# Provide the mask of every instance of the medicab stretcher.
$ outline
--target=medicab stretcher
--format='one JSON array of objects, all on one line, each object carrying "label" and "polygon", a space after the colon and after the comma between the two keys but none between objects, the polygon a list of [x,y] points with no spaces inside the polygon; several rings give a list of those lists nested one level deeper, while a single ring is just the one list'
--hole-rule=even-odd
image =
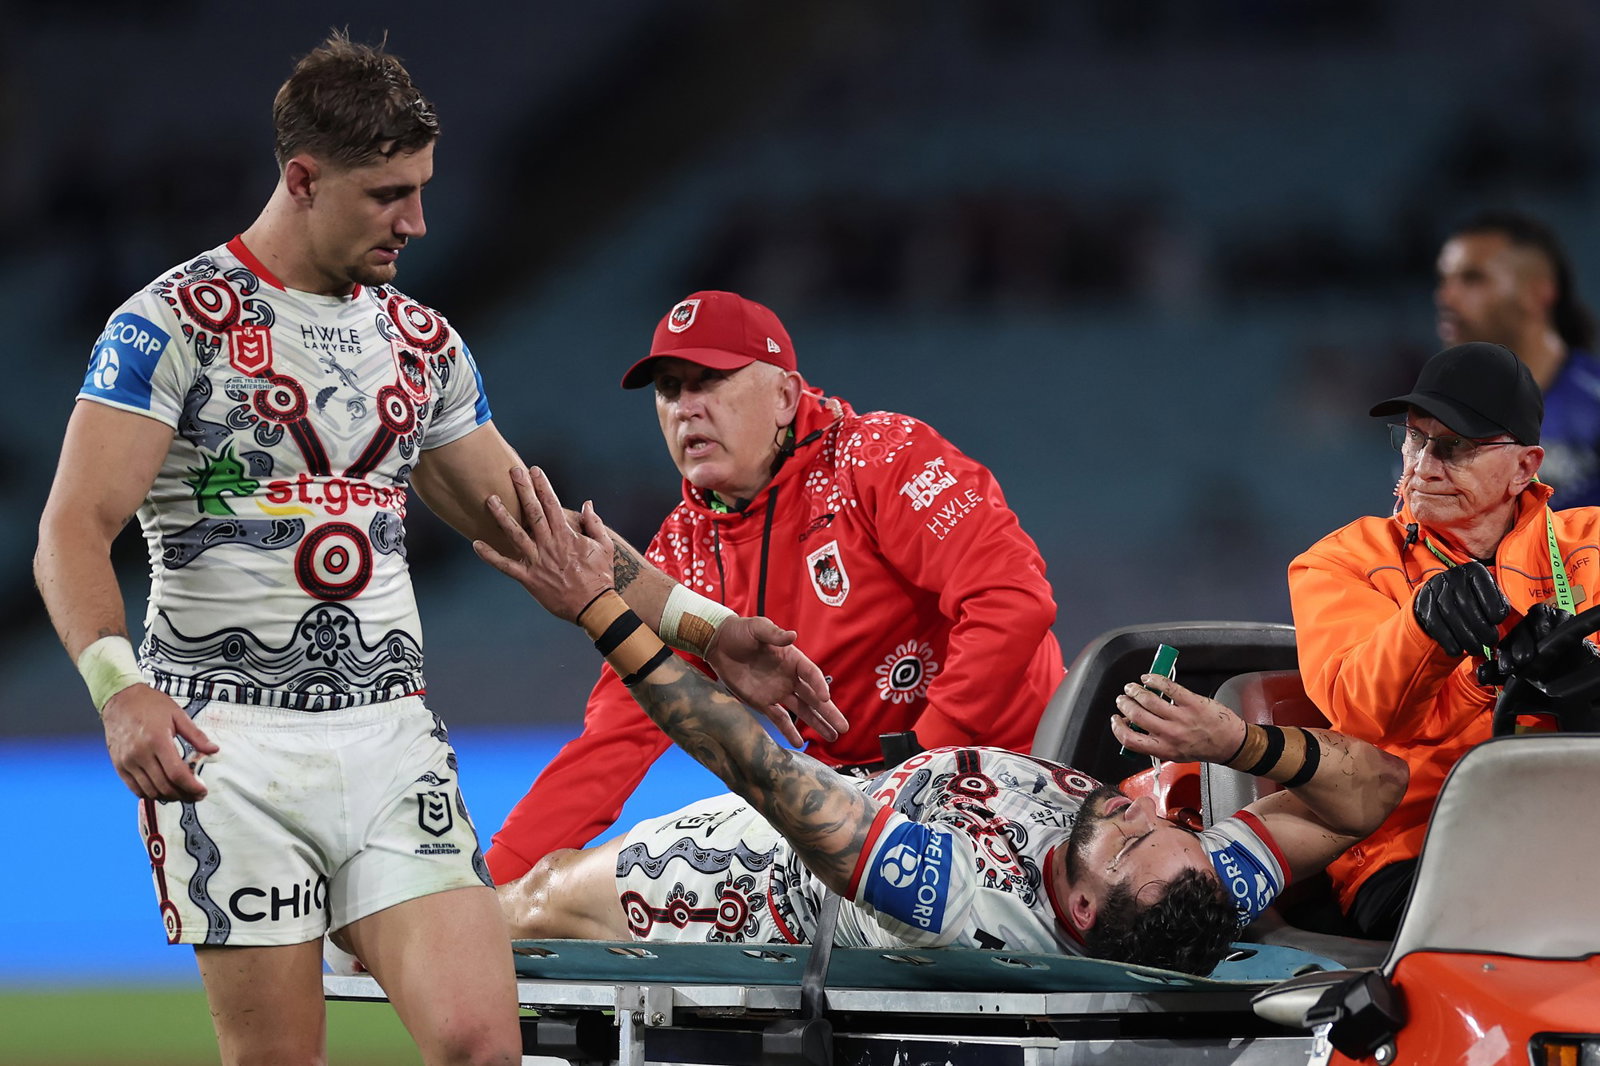
[{"label": "medicab stretcher", "polygon": [[[525,1053],[583,1062],[681,1062],[759,1066],[807,1063],[892,1064],[1224,1063],[1305,1062],[1312,1036],[1261,1021],[1250,1009],[1252,995],[1308,970],[1338,970],[1340,963],[1287,946],[1248,944],[1207,979],[1093,959],[972,949],[898,950],[762,945],[521,941],[514,943]],[[1185,683],[1206,694],[1240,671],[1293,666],[1291,627],[1254,623],[1201,622],[1114,630],[1080,653],[1042,718],[1032,750],[1107,780],[1120,780],[1149,762],[1120,755],[1099,711],[1121,685],[1147,667],[1152,649],[1162,642],[1183,648]],[[380,1001],[384,994],[370,975],[324,977],[328,999]]]},{"label": "medicab stretcher", "polygon": [[[797,1066],[801,1064],[1031,1066],[1084,1063],[1304,1063],[1312,1047],[1312,1035],[1260,1020],[1250,1009],[1253,995],[1294,975],[1339,967],[1332,961],[1290,948],[1245,943],[1208,978],[1084,958],[956,948],[933,950],[842,948],[814,952],[806,946],[650,943],[549,940],[513,942],[525,1054],[588,1063],[676,1062],[749,1066]],[[324,977],[329,1000],[384,1000],[376,981],[366,975]]]}]

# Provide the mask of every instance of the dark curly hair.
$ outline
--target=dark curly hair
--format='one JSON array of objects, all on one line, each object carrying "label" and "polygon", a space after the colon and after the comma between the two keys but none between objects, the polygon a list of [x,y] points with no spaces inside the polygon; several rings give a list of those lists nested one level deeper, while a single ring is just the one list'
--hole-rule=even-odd
[{"label": "dark curly hair", "polygon": [[1556,293],[1551,312],[1551,325],[1569,348],[1591,349],[1595,334],[1595,318],[1576,293],[1570,258],[1552,228],[1533,216],[1514,210],[1487,209],[1475,213],[1458,224],[1451,233],[1451,237],[1491,234],[1502,235],[1512,246],[1535,250],[1545,258],[1554,278]]},{"label": "dark curly hair", "polygon": [[436,140],[440,128],[433,106],[418,92],[401,60],[385,51],[383,41],[377,47],[353,43],[345,32],[336,30],[319,46],[300,61],[276,95],[273,106],[275,153],[281,167],[298,152],[308,152],[326,163],[348,168],[364,166],[379,159],[419,150]]},{"label": "dark curly hair", "polygon": [[1113,884],[1085,935],[1085,947],[1091,956],[1199,975],[1209,974],[1227,953],[1239,930],[1239,913],[1216,878],[1191,867],[1172,880],[1159,900],[1141,907],[1125,882]]}]

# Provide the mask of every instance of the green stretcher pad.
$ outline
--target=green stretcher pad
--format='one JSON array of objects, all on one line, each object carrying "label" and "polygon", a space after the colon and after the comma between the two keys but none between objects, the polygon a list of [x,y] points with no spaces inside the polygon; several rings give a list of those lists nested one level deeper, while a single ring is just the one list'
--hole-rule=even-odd
[{"label": "green stretcher pad", "polygon": [[[1269,985],[1315,969],[1338,970],[1344,967],[1328,959],[1291,948],[1257,944],[1243,944],[1207,978],[1091,958],[959,948],[921,949],[834,948],[826,976],[827,988],[1051,993],[1056,992],[1148,992],[1187,989],[1214,990]],[[810,955],[809,946],[554,940],[520,940],[512,942],[518,979],[662,985],[798,986]]]}]

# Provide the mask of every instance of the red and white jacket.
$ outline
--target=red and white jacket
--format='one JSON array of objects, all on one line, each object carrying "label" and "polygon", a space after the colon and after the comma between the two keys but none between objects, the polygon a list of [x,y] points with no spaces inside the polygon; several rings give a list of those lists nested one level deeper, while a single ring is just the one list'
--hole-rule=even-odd
[{"label": "red and white jacket", "polygon": [[[834,700],[852,726],[837,742],[824,743],[803,726],[810,754],[831,766],[879,762],[879,734],[914,729],[923,747],[984,744],[1026,752],[1045,704],[1064,674],[1060,648],[1050,629],[1057,611],[1038,548],[1018,523],[993,475],[923,422],[887,411],[858,415],[845,403],[808,387],[795,422],[796,447],[765,489],[738,512],[718,511],[690,483],[645,552],[649,561],[690,588],[745,615],[763,615],[798,633],[798,644],[828,675]],[[607,665],[587,702],[584,731],[558,754],[496,832],[488,859],[497,884],[514,879],[550,850],[584,845],[615,823],[624,802],[669,743]]]}]

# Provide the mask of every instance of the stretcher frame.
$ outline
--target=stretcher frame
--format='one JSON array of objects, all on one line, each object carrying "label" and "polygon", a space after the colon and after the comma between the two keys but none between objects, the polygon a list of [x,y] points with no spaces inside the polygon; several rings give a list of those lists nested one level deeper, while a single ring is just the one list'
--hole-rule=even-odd
[{"label": "stretcher frame", "polygon": [[[1251,1011],[1251,996],[1291,975],[1339,967],[1329,960],[1289,948],[1246,943],[1208,979],[1094,959],[958,948],[936,950],[841,948],[815,954],[806,946],[650,943],[545,940],[514,942],[524,1055],[633,1066],[648,1062],[700,1063],[709,1066],[967,1066],[1056,1066],[1085,1063],[1107,1066],[1141,1063],[1269,1064],[1306,1062],[1313,1036],[1262,1020]],[[384,994],[371,975],[324,976],[328,1000],[384,1001]]]}]

